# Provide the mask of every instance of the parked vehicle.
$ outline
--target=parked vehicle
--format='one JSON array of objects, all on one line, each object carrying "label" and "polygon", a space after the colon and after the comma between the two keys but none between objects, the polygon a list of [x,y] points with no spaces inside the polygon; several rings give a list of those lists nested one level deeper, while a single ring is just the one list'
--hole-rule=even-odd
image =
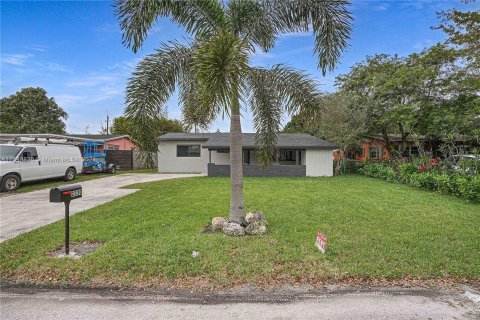
[{"label": "parked vehicle", "polygon": [[67,181],[74,180],[77,173],[81,172],[83,161],[79,147],[72,145],[50,144],[0,144],[0,185],[1,191],[14,191],[24,182],[33,181],[51,178],[62,177]]},{"label": "parked vehicle", "polygon": [[83,168],[83,172],[86,173],[107,172],[112,174],[116,172],[116,165],[107,163],[106,158],[106,147],[105,142],[101,141],[85,141],[84,145],[83,154],[84,159]]}]

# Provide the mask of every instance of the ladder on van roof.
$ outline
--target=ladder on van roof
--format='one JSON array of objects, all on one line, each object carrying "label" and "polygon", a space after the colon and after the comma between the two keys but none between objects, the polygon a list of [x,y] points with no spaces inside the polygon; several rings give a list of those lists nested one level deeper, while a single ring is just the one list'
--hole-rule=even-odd
[{"label": "ladder on van roof", "polygon": [[87,139],[63,135],[53,134],[0,134],[0,141],[4,141],[13,143],[17,144],[21,142],[39,143],[54,144],[71,144],[76,145],[84,143]]}]

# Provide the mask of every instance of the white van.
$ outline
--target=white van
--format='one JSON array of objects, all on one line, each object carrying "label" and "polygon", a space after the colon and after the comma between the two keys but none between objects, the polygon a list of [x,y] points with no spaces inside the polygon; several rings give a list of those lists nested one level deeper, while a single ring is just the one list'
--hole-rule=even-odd
[{"label": "white van", "polygon": [[33,181],[58,177],[64,177],[65,180],[70,181],[75,179],[77,173],[81,172],[83,165],[83,161],[80,150],[77,146],[72,145],[50,144],[0,144],[0,187],[2,191],[14,191],[19,187],[21,182]]}]

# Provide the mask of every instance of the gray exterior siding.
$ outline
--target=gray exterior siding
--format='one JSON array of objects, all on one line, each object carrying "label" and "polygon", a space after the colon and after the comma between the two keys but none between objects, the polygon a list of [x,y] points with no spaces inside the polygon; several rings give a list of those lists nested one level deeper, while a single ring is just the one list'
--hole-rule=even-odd
[{"label": "gray exterior siding", "polygon": [[[286,176],[290,177],[301,176],[306,176],[306,165],[273,165],[266,169],[262,169],[259,165],[243,165],[243,172],[244,176],[255,177],[273,177]],[[212,163],[208,163],[208,176],[230,176],[230,165],[216,165]]]}]

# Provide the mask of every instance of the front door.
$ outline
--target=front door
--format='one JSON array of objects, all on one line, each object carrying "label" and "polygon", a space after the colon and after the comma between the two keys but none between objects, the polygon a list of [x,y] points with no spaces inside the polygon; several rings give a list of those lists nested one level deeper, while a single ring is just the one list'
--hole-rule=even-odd
[{"label": "front door", "polygon": [[22,181],[27,181],[40,179],[44,177],[48,176],[48,172],[45,172],[45,168],[43,168],[36,149],[35,147],[27,147],[22,150],[19,156],[20,172],[22,177]]}]

